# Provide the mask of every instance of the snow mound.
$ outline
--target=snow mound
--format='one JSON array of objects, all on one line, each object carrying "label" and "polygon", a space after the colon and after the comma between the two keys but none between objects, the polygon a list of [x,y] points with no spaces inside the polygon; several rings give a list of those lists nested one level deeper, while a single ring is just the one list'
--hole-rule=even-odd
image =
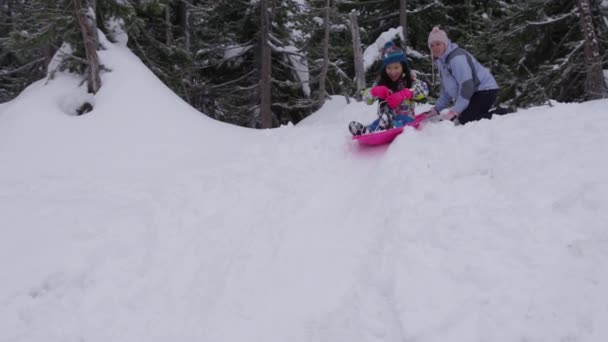
[{"label": "snow mound", "polygon": [[[103,88],[94,98],[87,94],[77,78],[67,75],[32,85],[17,99],[0,107],[0,227],[0,341],[279,341],[605,341],[608,337],[608,229],[608,169],[604,151],[608,144],[607,100],[535,108],[457,128],[445,122],[405,131],[391,145],[363,149],[351,140],[346,128],[350,120],[371,121],[376,116],[374,107],[334,97],[322,110],[297,125],[270,130],[250,130],[217,122],[196,111],[168,90],[132,53],[119,45],[107,44],[107,50],[100,53],[103,64],[113,71],[103,74]],[[93,111],[79,117],[72,112],[83,100],[93,103]]]}]

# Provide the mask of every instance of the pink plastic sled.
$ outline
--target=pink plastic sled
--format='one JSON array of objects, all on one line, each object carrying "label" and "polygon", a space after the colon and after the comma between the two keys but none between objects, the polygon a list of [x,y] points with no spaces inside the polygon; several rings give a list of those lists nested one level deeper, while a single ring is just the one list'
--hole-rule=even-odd
[{"label": "pink plastic sled", "polygon": [[405,124],[404,126],[376,132],[351,137],[355,140],[364,145],[379,145],[389,143],[393,141],[396,137],[398,135],[402,133],[405,127],[413,127],[419,129],[420,125],[423,121],[427,119],[427,114],[420,114],[415,117],[414,121]]}]

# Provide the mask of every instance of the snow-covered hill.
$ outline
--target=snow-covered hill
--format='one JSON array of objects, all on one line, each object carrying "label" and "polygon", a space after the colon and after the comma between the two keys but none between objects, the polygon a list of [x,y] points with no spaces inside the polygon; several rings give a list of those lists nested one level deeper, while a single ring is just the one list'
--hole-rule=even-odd
[{"label": "snow-covered hill", "polygon": [[[218,123],[193,110],[157,80],[131,52],[106,42],[108,49],[99,55],[112,72],[103,75],[104,86],[96,97],[89,97],[77,79],[65,74],[30,86],[18,99],[0,106],[0,341],[52,342],[57,341],[207,341],[314,342],[391,341],[607,341],[608,333],[608,183],[606,100],[541,107],[460,127],[447,123],[427,124],[422,131],[407,130],[389,146],[363,149],[352,142],[346,128],[350,120],[372,121],[376,109],[336,97],[321,110],[298,125],[260,131]],[[91,101],[96,109],[87,115],[75,116],[73,111],[85,101]]]}]

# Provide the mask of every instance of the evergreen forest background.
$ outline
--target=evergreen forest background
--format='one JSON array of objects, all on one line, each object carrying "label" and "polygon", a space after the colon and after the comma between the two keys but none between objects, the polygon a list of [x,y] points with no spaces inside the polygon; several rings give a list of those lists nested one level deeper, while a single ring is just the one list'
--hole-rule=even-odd
[{"label": "evergreen forest background", "polygon": [[[374,43],[382,33],[405,23],[405,42],[397,38],[396,44],[407,47],[408,60],[417,77],[432,85],[431,98],[437,96],[438,86],[434,81],[427,41],[430,29],[437,24],[448,32],[450,39],[468,50],[494,74],[501,88],[499,98],[500,106],[515,108],[542,104],[551,99],[563,102],[578,102],[605,97],[608,62],[608,0],[485,1],[389,0],[227,0],[0,0],[0,103],[10,101],[32,82],[65,70],[81,74],[93,94],[103,87],[98,75],[112,71],[97,63],[95,51],[104,49],[95,30],[99,29],[112,42],[124,42],[172,90],[198,110],[218,120],[249,127],[275,127],[289,122],[296,123],[320,108],[328,95],[357,96],[352,25],[356,17],[361,49],[365,49]],[[377,62],[365,70],[365,81],[368,87],[377,76],[380,66]]]}]

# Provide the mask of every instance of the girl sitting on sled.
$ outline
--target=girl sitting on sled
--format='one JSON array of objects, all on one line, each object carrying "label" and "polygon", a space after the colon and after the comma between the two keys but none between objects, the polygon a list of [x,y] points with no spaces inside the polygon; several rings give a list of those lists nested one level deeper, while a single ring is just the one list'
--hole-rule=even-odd
[{"label": "girl sitting on sled", "polygon": [[354,121],[349,124],[349,131],[354,135],[359,135],[402,126],[414,120],[415,114],[414,109],[415,105],[415,101],[422,101],[428,94],[428,88],[426,83],[415,79],[407,65],[406,57],[403,51],[391,42],[388,42],[384,47],[382,52],[383,62],[383,66],[378,79],[375,83],[373,87],[366,89],[363,93],[363,99],[369,105],[373,104],[376,99],[380,101],[378,113],[380,117],[367,126]]}]

